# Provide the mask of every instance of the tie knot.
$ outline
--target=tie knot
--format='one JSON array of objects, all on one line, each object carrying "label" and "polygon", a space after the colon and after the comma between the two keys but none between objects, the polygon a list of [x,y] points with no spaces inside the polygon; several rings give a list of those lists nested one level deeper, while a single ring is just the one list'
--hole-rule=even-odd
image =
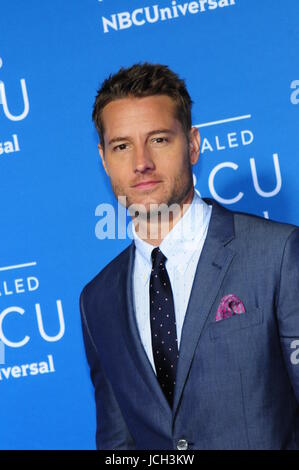
[{"label": "tie knot", "polygon": [[151,254],[152,260],[152,264],[153,268],[157,267],[158,266],[162,263],[164,265],[167,259],[158,246],[157,248],[153,249]]}]

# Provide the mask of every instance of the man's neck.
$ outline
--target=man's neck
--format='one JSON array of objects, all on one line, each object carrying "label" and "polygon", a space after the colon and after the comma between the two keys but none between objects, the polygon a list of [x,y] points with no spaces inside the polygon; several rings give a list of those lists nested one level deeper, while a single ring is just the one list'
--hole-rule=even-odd
[{"label": "man's neck", "polygon": [[191,189],[188,193],[184,199],[179,205],[178,210],[174,212],[170,211],[161,215],[160,213],[157,217],[150,217],[149,219],[145,219],[141,220],[138,218],[133,219],[133,221],[136,233],[141,239],[150,244],[154,246],[159,246],[162,241],[183,216],[189,207],[192,202],[194,195],[194,188],[193,185]]}]

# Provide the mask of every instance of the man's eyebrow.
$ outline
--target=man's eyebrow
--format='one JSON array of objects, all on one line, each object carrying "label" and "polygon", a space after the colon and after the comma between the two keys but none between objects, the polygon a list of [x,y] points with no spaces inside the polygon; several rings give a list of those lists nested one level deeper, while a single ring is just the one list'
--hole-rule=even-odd
[{"label": "man's eyebrow", "polygon": [[174,131],[170,129],[158,129],[156,130],[150,131],[147,135],[147,137],[149,137],[155,134],[166,133],[170,134],[174,134]]},{"label": "man's eyebrow", "polygon": [[130,137],[126,136],[121,137],[120,135],[119,137],[115,137],[110,140],[108,144],[109,145],[113,144],[114,143],[126,140],[130,140]]},{"label": "man's eyebrow", "polygon": [[[159,134],[163,133],[174,134],[174,131],[170,129],[166,128],[168,129],[157,129],[150,131],[147,135],[147,137],[151,137],[152,135]],[[123,141],[130,140],[130,137],[128,136],[118,136],[111,139],[108,144],[109,145],[119,142]]]}]

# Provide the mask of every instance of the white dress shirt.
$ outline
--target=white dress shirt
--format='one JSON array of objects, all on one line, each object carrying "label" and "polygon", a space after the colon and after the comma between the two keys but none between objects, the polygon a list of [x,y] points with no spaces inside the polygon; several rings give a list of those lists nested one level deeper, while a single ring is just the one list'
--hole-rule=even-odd
[{"label": "white dress shirt", "polygon": [[[205,240],[213,207],[206,204],[195,191],[191,205],[162,241],[159,248],[167,258],[166,267],[171,283],[174,301],[178,344],[179,349],[183,324],[193,282],[198,262]],[[135,253],[133,276],[134,307],[140,338],[152,367],[156,371],[152,351],[150,317],[149,298],[149,282],[152,268],[151,253],[155,247],[141,239],[137,234],[132,223],[132,232],[136,248]]]}]

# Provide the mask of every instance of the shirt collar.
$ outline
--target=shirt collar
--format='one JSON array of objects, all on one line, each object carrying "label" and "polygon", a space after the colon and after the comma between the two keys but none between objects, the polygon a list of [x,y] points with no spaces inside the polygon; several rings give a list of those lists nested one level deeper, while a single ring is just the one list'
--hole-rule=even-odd
[{"label": "shirt collar", "polygon": [[[199,196],[195,189],[192,202],[184,214],[162,241],[160,245],[161,250],[167,258],[167,265],[175,264],[181,271],[186,269],[194,251],[198,245],[199,240],[201,239],[206,229],[209,220],[210,208]],[[151,252],[155,247],[142,239],[138,236],[135,230],[134,223],[132,223],[132,232],[136,249],[141,256],[147,267],[151,269],[152,265],[151,256]]]}]

